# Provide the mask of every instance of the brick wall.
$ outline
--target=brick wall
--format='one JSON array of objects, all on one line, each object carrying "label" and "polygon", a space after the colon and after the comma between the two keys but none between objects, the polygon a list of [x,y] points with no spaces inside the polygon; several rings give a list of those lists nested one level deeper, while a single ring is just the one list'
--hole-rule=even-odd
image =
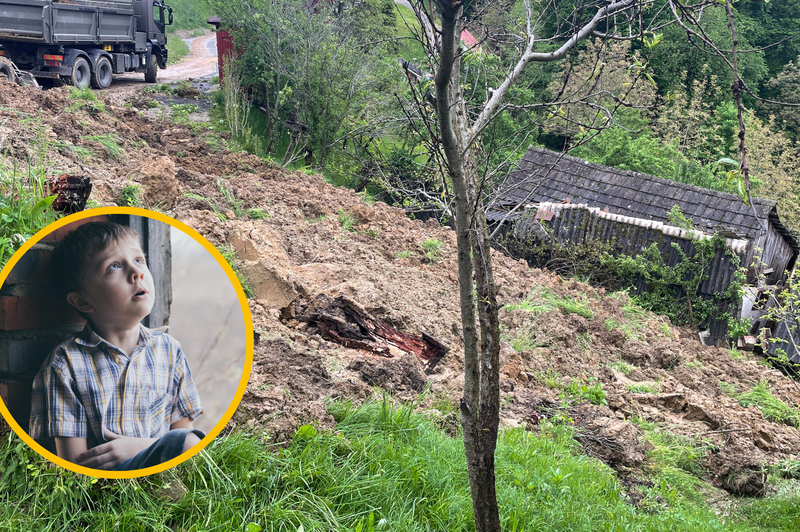
[{"label": "brick wall", "polygon": [[[81,330],[85,322],[56,290],[52,269],[51,254],[57,242],[77,226],[92,221],[108,220],[105,215],[81,220],[55,231],[34,245],[17,263],[0,288],[0,397],[21,427],[27,431],[30,409],[31,385],[33,378],[50,351],[62,341]],[[0,433],[6,432],[10,427],[0,418]]]}]

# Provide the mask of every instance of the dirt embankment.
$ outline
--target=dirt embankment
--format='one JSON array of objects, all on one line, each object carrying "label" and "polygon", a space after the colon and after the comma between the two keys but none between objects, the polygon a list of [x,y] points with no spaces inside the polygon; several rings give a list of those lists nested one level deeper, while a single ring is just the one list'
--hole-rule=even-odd
[{"label": "dirt embankment", "polygon": [[[463,383],[454,233],[431,222],[411,221],[400,210],[381,203],[369,205],[350,190],[331,187],[320,176],[286,172],[253,156],[219,149],[216,134],[175,124],[166,119],[152,119],[148,95],[134,95],[128,108],[107,102],[106,111],[66,110],[70,103],[66,87],[45,92],[0,84],[0,133],[7,160],[36,161],[37,137],[49,139],[49,167],[54,175],[66,172],[90,176],[94,184],[93,198],[102,204],[114,204],[126,183],[141,183],[146,201],[198,230],[215,244],[233,246],[256,295],[250,303],[258,339],[250,384],[232,425],[262,428],[279,442],[288,438],[299,424],[313,422],[324,428],[334,424],[322,403],[327,397],[366,398],[378,386],[407,398],[430,386],[429,399],[458,401]],[[517,340],[518,352],[504,342],[501,360],[502,423],[534,427],[544,417],[556,415],[561,389],[572,382],[603,385],[608,405],[574,404],[568,413],[580,428],[585,449],[631,479],[648,464],[639,420],[657,423],[665,431],[706,441],[714,446],[703,462],[708,480],[717,486],[739,494],[758,494],[764,489],[763,465],[800,456],[800,430],[766,420],[756,407],[745,408],[722,391],[734,389],[741,393],[764,380],[777,398],[795,406],[800,400],[797,389],[776,371],[747,356],[736,360],[724,349],[702,346],[694,333],[677,329],[654,315],[626,313],[625,298],[615,298],[586,285],[565,280],[494,253],[495,274],[502,304],[518,304],[536,290],[556,299],[571,298],[590,310],[579,315],[555,308],[501,311],[504,338]],[[410,335],[428,335],[450,349],[429,375],[413,354],[385,357],[364,346],[376,345],[353,316],[330,311],[327,324],[339,321],[339,332],[351,330],[359,342],[335,342],[320,317],[319,298],[347,302],[372,321]],[[125,154],[115,157],[88,136],[113,135]],[[427,260],[422,243],[430,238],[443,242],[438,258]],[[93,157],[72,146],[94,150]]]}]

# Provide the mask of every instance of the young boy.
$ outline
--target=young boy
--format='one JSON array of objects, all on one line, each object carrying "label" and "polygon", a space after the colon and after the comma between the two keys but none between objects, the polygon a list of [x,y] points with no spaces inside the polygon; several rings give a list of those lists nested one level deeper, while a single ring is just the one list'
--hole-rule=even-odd
[{"label": "young boy", "polygon": [[177,341],[164,332],[168,328],[149,329],[139,323],[152,309],[155,297],[154,282],[146,264],[138,233],[129,227],[109,222],[92,222],[80,226],[66,236],[53,251],[53,267],[57,282],[68,302],[88,320],[83,331],[59,345],[44,362],[33,383],[30,436],[35,439],[55,438],[56,455],[79,465],[103,470],[132,470],[153,466],[175,457],[198,443],[204,435],[191,424],[203,411],[186,359]]}]

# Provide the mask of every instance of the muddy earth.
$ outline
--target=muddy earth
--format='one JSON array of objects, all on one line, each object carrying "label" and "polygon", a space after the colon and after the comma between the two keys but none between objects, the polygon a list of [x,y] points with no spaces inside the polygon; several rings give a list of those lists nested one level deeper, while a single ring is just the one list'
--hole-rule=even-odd
[{"label": "muddy earth", "polygon": [[[136,91],[120,102],[117,94],[98,93],[104,109],[76,106],[66,87],[44,91],[0,83],[0,137],[6,165],[37,160],[43,146],[47,152],[49,174],[87,175],[93,182],[92,199],[101,205],[115,205],[125,184],[141,184],[145,206],[156,207],[196,229],[214,244],[233,248],[255,296],[249,301],[257,338],[250,384],[230,427],[265,431],[274,442],[286,441],[300,424],[313,423],[322,429],[334,426],[323,402],[329,398],[348,398],[358,402],[372,395],[377,387],[408,399],[429,388],[421,409],[444,400],[456,405],[464,384],[454,231],[431,222],[409,220],[402,210],[382,203],[368,204],[353,191],[328,185],[321,176],[287,172],[247,153],[227,151],[222,135],[195,123],[176,123],[167,105],[151,93]],[[800,430],[766,420],[757,407],[743,407],[724,390],[747,391],[763,380],[777,398],[796,407],[800,394],[793,383],[752,354],[733,357],[726,349],[702,346],[695,331],[680,329],[654,314],[626,315],[626,298],[564,279],[494,252],[494,267],[501,305],[519,304],[535,291],[586,303],[591,318],[550,308],[543,311],[501,310],[504,343],[501,358],[502,425],[536,429],[543,418],[566,415],[576,423],[584,450],[618,470],[624,485],[636,486],[649,464],[640,421],[657,423],[662,430],[707,443],[712,450],[702,462],[706,478],[715,486],[740,495],[764,494],[764,465],[800,458]],[[566,412],[560,408],[561,389],[572,382],[591,383],[592,377],[606,390],[605,404],[571,401]],[[434,368],[427,367],[414,351],[429,338],[447,349]],[[87,136],[113,135],[123,154],[112,154]],[[439,256],[427,258],[422,243],[430,238],[443,242]],[[384,338],[401,333],[409,338],[406,351]],[[340,223],[340,212],[352,216],[351,231]],[[458,421],[453,413],[441,423],[452,430]]]}]

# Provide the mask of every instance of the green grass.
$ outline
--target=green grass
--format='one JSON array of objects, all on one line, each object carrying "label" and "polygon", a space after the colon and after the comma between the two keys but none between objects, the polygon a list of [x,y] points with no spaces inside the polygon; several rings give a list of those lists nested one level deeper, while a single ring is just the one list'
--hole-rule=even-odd
[{"label": "green grass", "polygon": [[138,183],[128,182],[121,190],[117,203],[119,206],[136,207],[142,207],[143,203],[141,186]]},{"label": "green grass", "polygon": [[[200,455],[168,472],[137,480],[98,480],[51,467],[12,434],[0,445],[0,530],[152,530],[157,532],[226,530],[275,531],[474,531],[462,441],[453,438],[407,406],[398,408],[385,399],[356,409],[344,402],[328,405],[338,423],[335,431],[320,431],[309,425],[301,427],[286,446],[271,445],[259,434],[236,433],[215,439]],[[695,455],[674,449],[688,444],[655,439],[657,449],[650,454],[664,463],[654,486],[640,488],[645,495],[644,508],[630,504],[612,470],[597,460],[581,454],[571,425],[542,421],[536,434],[517,429],[502,431],[497,448],[497,489],[503,531],[581,532],[598,531],[703,531],[796,530],[798,496],[742,503],[745,512],[727,517],[718,516],[697,494],[690,470],[704,451],[701,445],[690,442]],[[678,496],[673,479],[679,479],[692,496]],[[172,499],[159,494],[167,487],[183,486]]]},{"label": "green grass", "polygon": [[643,393],[656,394],[660,392],[660,383],[641,383],[639,384],[629,385],[627,388],[628,391],[632,393]]},{"label": "green grass", "polygon": [[348,232],[355,232],[356,219],[354,215],[350,212],[345,211],[342,209],[340,209],[337,216],[339,222],[342,230]]},{"label": "green grass", "polygon": [[607,405],[606,395],[608,394],[603,390],[602,385],[596,378],[590,377],[587,381],[582,378],[573,378],[569,385],[564,386],[560,398],[563,401],[569,403],[579,403],[587,401],[595,405]]},{"label": "green grass", "polygon": [[260,220],[267,219],[271,218],[271,214],[263,209],[261,208],[251,208],[246,211],[247,215],[251,218],[255,220]]},{"label": "green grass", "polygon": [[68,98],[71,102],[66,108],[67,113],[79,110],[84,110],[91,114],[99,114],[106,111],[105,104],[99,102],[95,94],[90,87],[79,89],[75,87],[70,87],[70,92]]},{"label": "green grass", "polygon": [[409,250],[403,250],[405,251],[397,252],[395,254],[395,258],[402,259],[409,258],[413,256],[413,252]]},{"label": "green grass", "polygon": [[94,150],[86,147],[74,145],[70,143],[58,140],[53,140],[52,143],[53,147],[64,153],[65,152],[73,155],[83,161],[85,161],[94,155]]},{"label": "green grass", "polygon": [[614,360],[606,362],[606,366],[625,375],[629,375],[634,368],[634,366],[621,360]]},{"label": "green grass", "polygon": [[431,264],[436,263],[441,259],[441,251],[444,243],[434,238],[429,238],[421,243],[426,260]]},{"label": "green grass", "polygon": [[[173,6],[174,14],[174,24],[168,27],[173,31],[182,29],[189,30],[193,30],[198,28],[209,29],[210,25],[206,23],[206,19],[214,14],[211,4],[194,0],[170,0],[169,5]],[[168,44],[171,50],[172,39]]]},{"label": "green grass", "polygon": [[187,198],[192,199],[203,202],[209,205],[215,215],[219,220],[225,222],[227,218],[214,201],[201,195],[191,192],[187,191],[182,195]]},{"label": "green grass", "polygon": [[736,386],[728,383],[724,381],[719,381],[718,384],[720,391],[724,394],[730,397],[737,397],[738,393]]},{"label": "green grass", "polygon": [[533,326],[523,327],[519,329],[516,336],[509,339],[513,349],[519,353],[526,351],[531,351],[544,345],[544,342],[536,337],[536,332]]},{"label": "green grass", "polygon": [[199,106],[195,104],[172,104],[171,107],[173,115],[173,119],[176,123],[180,123],[185,124],[189,122],[189,115],[199,112]]},{"label": "green grass", "polygon": [[556,309],[560,310],[566,314],[576,314],[591,320],[594,316],[587,302],[584,298],[567,296],[560,296],[551,289],[543,286],[536,286],[526,300],[517,304],[507,305],[503,307],[506,311],[523,310],[536,315],[551,311]]},{"label": "green grass", "polygon": [[247,298],[250,299],[256,296],[252,288],[250,281],[240,270],[240,263],[236,256],[233,248],[228,245],[217,246],[217,249],[232,268],[238,279]]},{"label": "green grass", "polygon": [[410,8],[396,3],[395,8],[398,13],[396,20],[396,37],[407,37],[399,42],[399,47],[398,51],[399,55],[409,61],[416,57],[421,64],[424,61],[425,53],[421,43],[412,38],[414,32],[420,34],[420,25],[413,11]]},{"label": "green grass", "polygon": [[564,387],[562,382],[563,376],[555,370],[548,368],[545,370],[537,371],[535,374],[536,379],[544,385],[552,389],[560,389]]},{"label": "green grass", "polygon": [[167,38],[168,40],[167,46],[169,53],[167,65],[171,65],[179,62],[190,53],[190,49],[186,42],[172,32],[168,32]]},{"label": "green grass", "polygon": [[225,185],[225,179],[221,177],[216,180],[216,187],[218,191],[225,199],[230,206],[237,217],[241,217],[244,213],[242,208],[243,202],[242,200],[236,198],[234,193]]},{"label": "green grass", "polygon": [[779,399],[773,396],[764,381],[760,381],[755,387],[750,390],[739,395],[737,399],[742,406],[747,407],[751,405],[757,406],[761,411],[765,418],[772,421],[789,425],[800,429],[800,410],[783,402]]},{"label": "green grass", "polygon": [[101,135],[89,135],[81,137],[86,140],[90,140],[96,142],[101,145],[109,157],[117,161],[121,161],[125,153],[124,149],[120,145],[123,141],[114,134],[105,134]]},{"label": "green grass", "polygon": [[645,332],[648,328],[648,322],[659,321],[657,329],[660,334],[673,340],[677,337],[664,317],[654,316],[640,305],[635,297],[623,290],[612,294],[609,296],[622,302],[622,308],[624,319],[605,318],[605,328],[609,331],[617,329],[621,330],[625,335],[629,339],[645,342]]}]

